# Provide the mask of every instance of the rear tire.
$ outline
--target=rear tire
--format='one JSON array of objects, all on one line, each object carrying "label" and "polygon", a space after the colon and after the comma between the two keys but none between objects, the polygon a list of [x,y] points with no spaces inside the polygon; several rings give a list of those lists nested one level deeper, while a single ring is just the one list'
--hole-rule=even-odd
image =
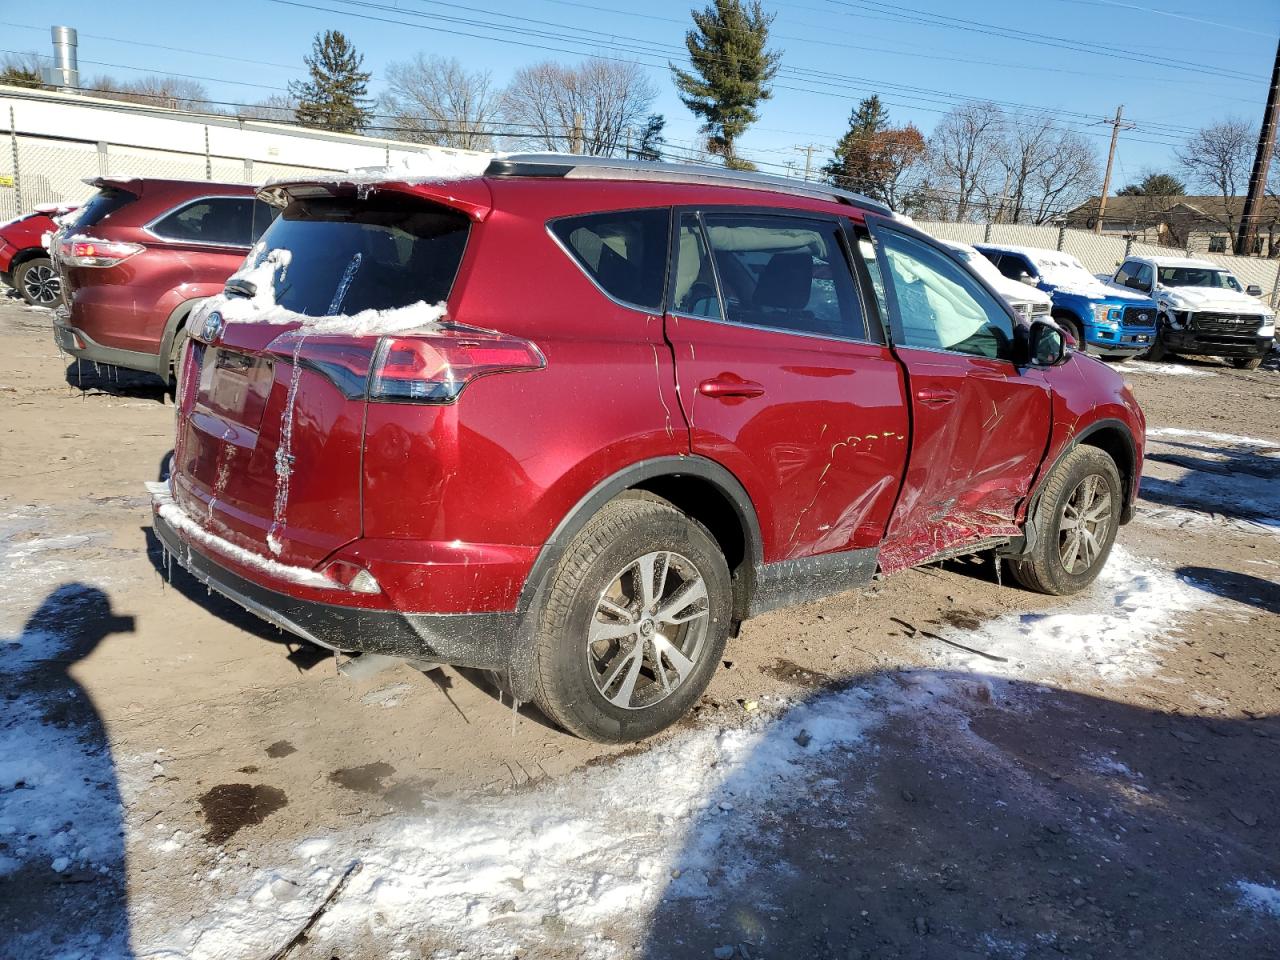
[{"label": "rear tire", "polygon": [[1116,464],[1105,452],[1095,447],[1081,445],[1069,452],[1052,471],[1045,483],[1035,508],[1034,521],[1039,537],[1029,555],[1011,561],[1010,568],[1015,579],[1027,589],[1056,596],[1078,593],[1094,581],[1104,566],[1113,545],[1123,504],[1123,489]]},{"label": "rear tire", "polygon": [[1230,359],[1231,365],[1237,369],[1246,370],[1258,369],[1261,365],[1264,357],[1235,357]]},{"label": "rear tire", "polygon": [[581,738],[613,744],[649,737],[680,719],[704,692],[718,665],[731,627],[732,589],[728,566],[715,540],[702,525],[662,500],[621,498],[606,504],[573,539],[552,576],[535,640],[533,680],[535,702],[552,721]]},{"label": "rear tire", "polygon": [[48,257],[36,257],[22,263],[14,272],[14,285],[25,302],[32,306],[51,308],[61,301],[61,280]]}]

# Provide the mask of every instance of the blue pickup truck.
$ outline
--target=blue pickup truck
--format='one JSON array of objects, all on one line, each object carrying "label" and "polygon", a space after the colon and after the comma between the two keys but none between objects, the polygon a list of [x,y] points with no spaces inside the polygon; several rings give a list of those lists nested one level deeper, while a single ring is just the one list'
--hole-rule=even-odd
[{"label": "blue pickup truck", "polygon": [[1144,353],[1150,349],[1156,337],[1157,304],[1148,297],[1105,284],[1085,269],[1075,257],[1055,250],[991,244],[976,244],[977,248],[1008,278],[1035,286],[1052,296],[1052,316],[1074,337],[1082,351],[1105,357],[1126,357]]}]

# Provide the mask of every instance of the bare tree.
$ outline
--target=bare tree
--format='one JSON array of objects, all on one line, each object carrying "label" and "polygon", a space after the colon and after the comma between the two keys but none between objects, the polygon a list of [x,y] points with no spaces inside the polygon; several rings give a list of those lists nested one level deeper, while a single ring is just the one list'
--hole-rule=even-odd
[{"label": "bare tree", "polygon": [[149,75],[133,80],[121,81],[106,75],[97,75],[89,80],[82,88],[84,92],[94,96],[179,110],[210,112],[214,109],[206,89],[200,82],[188,78],[162,75]]},{"label": "bare tree", "polygon": [[1004,114],[997,105],[987,102],[972,102],[958,106],[945,115],[936,126],[930,139],[930,166],[929,185],[935,197],[949,199],[949,209],[956,221],[967,220],[989,203],[999,185],[997,181],[1001,174],[999,153],[1005,125]]},{"label": "bare tree", "polygon": [[494,88],[491,73],[484,71],[469,72],[458,59],[419,55],[412,60],[391,63],[387,71],[388,91],[381,100],[382,111],[389,116],[396,138],[462,149],[492,150],[494,146],[492,127],[499,114],[499,92]]},{"label": "bare tree", "polygon": [[1081,134],[1061,128],[1044,116],[1015,118],[1006,125],[1005,135],[1000,146],[999,159],[1004,172],[1003,185],[994,205],[994,219],[998,221],[1044,223],[1060,211],[1087,198],[1098,179],[1098,156],[1092,145]]},{"label": "bare tree", "polygon": [[1177,152],[1178,161],[1193,184],[1223,197],[1227,224],[1233,236],[1236,231],[1237,211],[1233,208],[1232,199],[1241,195],[1248,182],[1257,141],[1256,134],[1247,122],[1232,117],[1196,131]]},{"label": "bare tree", "polygon": [[6,54],[0,61],[0,84],[4,84],[23,87],[37,88],[41,86],[41,56],[33,51]]},{"label": "bare tree", "polygon": [[282,94],[275,94],[253,104],[239,106],[236,111],[236,116],[244,119],[273,121],[285,123],[296,123],[297,100],[293,96]]},{"label": "bare tree", "polygon": [[621,152],[631,131],[643,127],[658,91],[640,64],[591,58],[576,67],[548,61],[521,68],[501,96],[502,112],[507,121],[520,128],[514,135],[520,142],[542,149],[569,151],[575,147],[575,118],[581,117],[581,149],[588,155],[611,156]]}]

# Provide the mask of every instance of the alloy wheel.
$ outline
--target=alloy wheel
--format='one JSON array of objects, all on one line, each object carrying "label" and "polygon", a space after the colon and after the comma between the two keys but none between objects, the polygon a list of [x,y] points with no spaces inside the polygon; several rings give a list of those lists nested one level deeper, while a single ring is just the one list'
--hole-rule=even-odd
[{"label": "alloy wheel", "polygon": [[1113,514],[1112,494],[1105,478],[1091,473],[1080,481],[1065,504],[1059,530],[1059,555],[1064,569],[1070,574],[1079,574],[1088,571],[1099,557],[1107,541]]},{"label": "alloy wheel", "polygon": [[26,271],[23,278],[23,293],[32,303],[42,306],[50,305],[58,301],[60,297],[60,281],[56,272],[49,266],[42,264],[37,264]]},{"label": "alloy wheel", "polygon": [[644,554],[619,571],[600,596],[588,630],[587,655],[592,677],[599,693],[614,706],[634,710],[652,706],[673,694],[693,671],[705,646],[709,622],[708,592],[703,576],[692,562],[678,553],[662,551]]}]

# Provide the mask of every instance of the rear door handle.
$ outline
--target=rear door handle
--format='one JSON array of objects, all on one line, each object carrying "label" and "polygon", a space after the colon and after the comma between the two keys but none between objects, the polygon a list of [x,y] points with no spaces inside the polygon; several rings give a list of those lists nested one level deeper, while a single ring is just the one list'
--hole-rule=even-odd
[{"label": "rear door handle", "polygon": [[916,391],[915,396],[920,402],[930,405],[941,405],[953,402],[957,397],[957,391],[945,388],[921,388]]},{"label": "rear door handle", "polygon": [[697,388],[700,393],[709,397],[718,398],[730,398],[734,397],[749,398],[759,397],[765,393],[765,387],[757,382],[745,380],[733,374],[724,374],[701,382]]}]

